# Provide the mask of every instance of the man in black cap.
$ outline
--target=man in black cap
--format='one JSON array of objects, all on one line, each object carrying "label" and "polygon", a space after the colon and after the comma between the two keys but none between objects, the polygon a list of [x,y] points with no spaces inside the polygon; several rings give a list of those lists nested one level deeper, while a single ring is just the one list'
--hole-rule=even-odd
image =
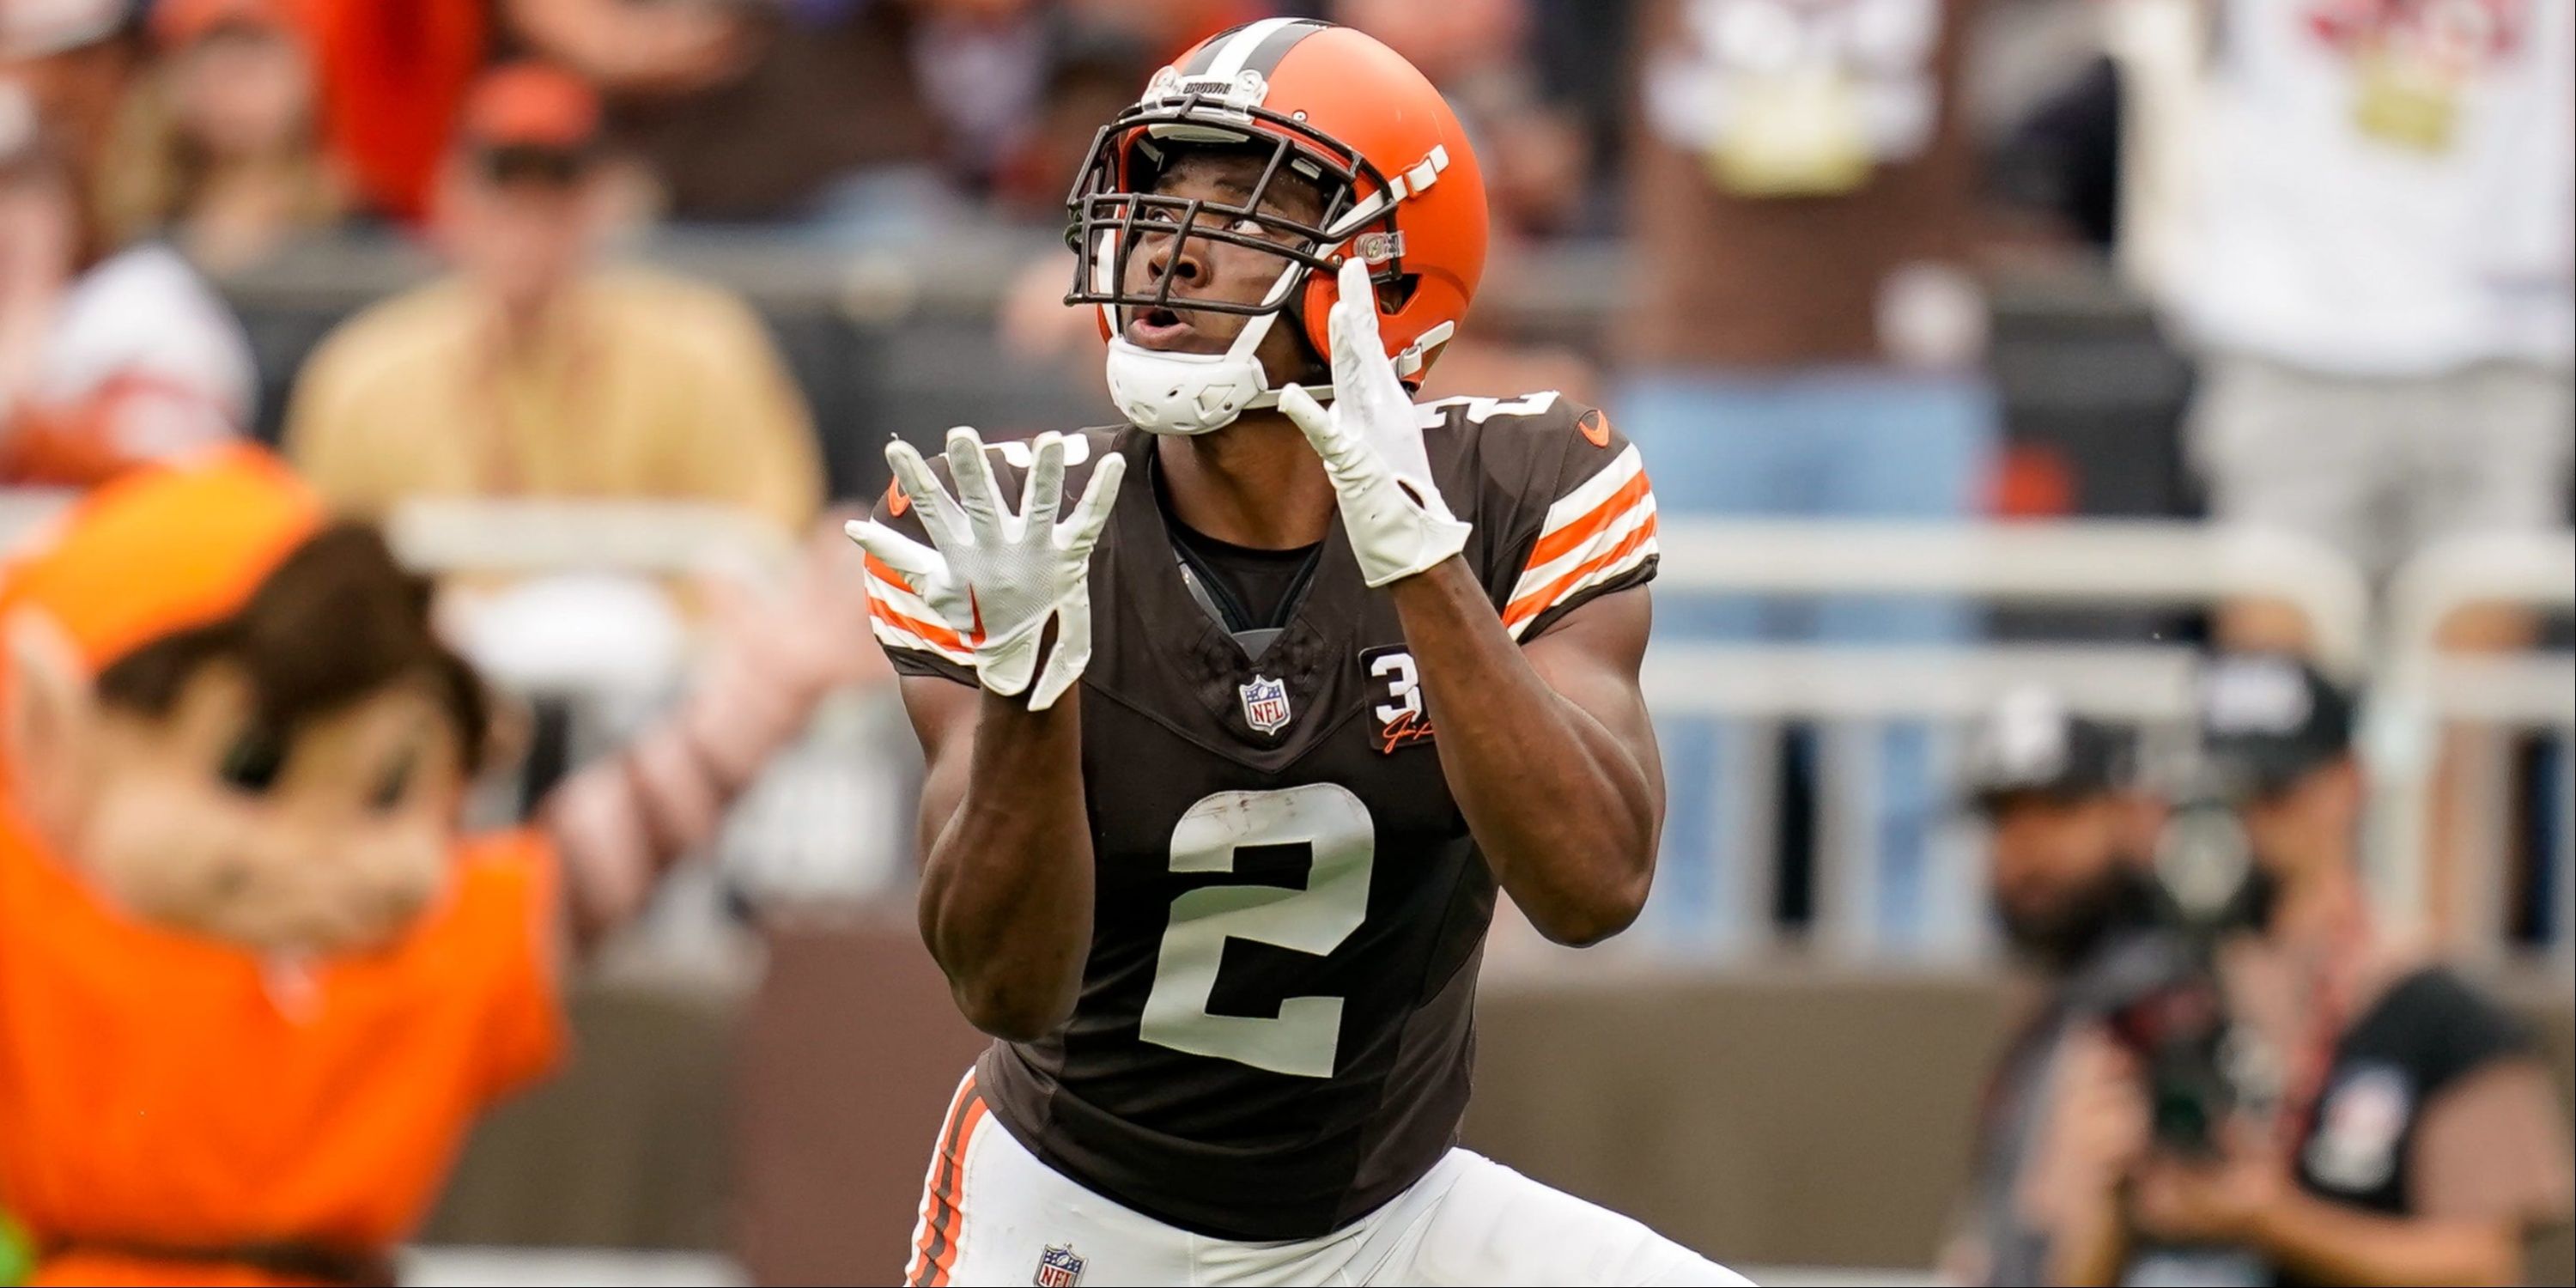
[{"label": "man in black cap", "polygon": [[2033,964],[2057,973],[2073,969],[2112,925],[2144,911],[2145,861],[2154,823],[2153,807],[2135,790],[2130,739],[2105,725],[2069,715],[2053,694],[2034,689],[2015,692],[1998,705],[1971,748],[1966,792],[1989,828],[1994,908],[2011,947]]},{"label": "man in black cap", "polygon": [[[2532,1042],[2502,1010],[2421,950],[2374,936],[2357,866],[2365,781],[2353,753],[2351,700],[2312,669],[2286,656],[2241,655],[2216,658],[2205,673],[2199,710],[2206,767],[2243,828],[2248,927],[2221,946],[2217,963],[2234,1026],[2228,1063],[2240,1110],[2198,1157],[2124,1130],[2087,1173],[2065,1178],[2053,1200],[2062,1211],[2118,1212],[2118,1220],[2071,1225],[2049,1255],[2054,1277],[2064,1282],[2331,1283],[2507,1283],[2524,1281],[2526,1239],[2570,1219],[2571,1172],[2565,1118]],[[2106,1119],[2143,1120],[2148,1092],[2133,1063],[2101,1060],[2069,1095],[2089,1100]]]},{"label": "man in black cap", "polygon": [[2145,1131],[2114,1077],[2129,1072],[2128,1059],[2104,1036],[2096,1002],[2107,990],[2092,984],[2121,943],[2151,926],[2155,898],[2148,867],[2158,807],[2136,784],[2132,739],[2111,727],[2070,715],[2054,694],[2033,688],[2009,694],[1990,714],[1971,742],[1963,793],[1988,828],[1993,907],[2016,960],[2038,972],[2044,989],[1992,1073],[1979,1107],[1976,1167],[1961,1224],[1943,1260],[1954,1282],[2010,1284],[2048,1282],[2051,1248],[2069,1225],[2109,1225],[2109,1212],[2064,1211],[2051,1196],[2100,1186],[2068,1185],[2067,1176],[2107,1173],[2129,1157]]}]

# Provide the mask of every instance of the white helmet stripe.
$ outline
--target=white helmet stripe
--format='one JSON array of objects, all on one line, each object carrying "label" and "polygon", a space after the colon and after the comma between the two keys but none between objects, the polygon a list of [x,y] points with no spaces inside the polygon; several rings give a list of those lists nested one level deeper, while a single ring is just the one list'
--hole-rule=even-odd
[{"label": "white helmet stripe", "polygon": [[1253,22],[1240,30],[1215,52],[1215,57],[1205,75],[1212,78],[1231,78],[1240,72],[1253,54],[1269,36],[1292,23],[1306,20],[1290,17],[1274,17]]}]

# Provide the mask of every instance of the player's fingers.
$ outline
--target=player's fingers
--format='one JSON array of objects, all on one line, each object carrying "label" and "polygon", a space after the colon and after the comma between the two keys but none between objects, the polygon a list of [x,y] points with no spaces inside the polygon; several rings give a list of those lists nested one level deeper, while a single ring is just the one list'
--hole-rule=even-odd
[{"label": "player's fingers", "polygon": [[885,450],[885,457],[900,488],[921,509],[923,525],[935,541],[956,535],[959,527],[957,507],[946,487],[941,484],[921,454],[910,444],[899,439],[890,442]]},{"label": "player's fingers", "polygon": [[1277,400],[1278,409],[1298,426],[1319,453],[1328,454],[1334,431],[1329,414],[1301,384],[1291,383],[1281,390]]},{"label": "player's fingers", "polygon": [[[1281,391],[1278,406],[1300,428],[1331,474],[1341,480],[1356,470],[1358,446],[1347,431],[1301,386],[1292,384]],[[1336,400],[1342,396],[1342,390],[1335,389]]]},{"label": "player's fingers", "polygon": [[1112,454],[1104,457],[1094,470],[1071,516],[1058,528],[1058,540],[1067,552],[1087,557],[1112,511],[1126,468],[1124,456]]},{"label": "player's fingers", "polygon": [[1068,596],[1058,609],[1055,636],[1046,661],[1029,691],[1028,704],[1030,711],[1048,710],[1077,681],[1089,660],[1091,633],[1088,592],[1079,592]]},{"label": "player's fingers", "polygon": [[1374,291],[1365,262],[1355,253],[1342,264],[1337,285],[1337,301],[1328,309],[1328,331],[1332,352],[1330,356],[1337,391],[1357,388],[1366,377],[1370,360],[1384,361],[1383,345],[1378,328]]},{"label": "player's fingers", "polygon": [[1038,435],[1032,444],[1032,465],[1024,480],[1021,514],[1029,522],[1052,522],[1060,508],[1067,446],[1063,435],[1050,431]]},{"label": "player's fingers", "polygon": [[944,561],[934,549],[913,540],[901,532],[872,520],[857,520],[845,524],[844,531],[849,538],[868,554],[911,580],[917,592],[921,584],[945,571]]},{"label": "player's fingers", "polygon": [[957,426],[947,432],[946,449],[958,502],[970,522],[982,528],[998,527],[1000,520],[998,491],[983,444],[978,433],[969,426]]}]

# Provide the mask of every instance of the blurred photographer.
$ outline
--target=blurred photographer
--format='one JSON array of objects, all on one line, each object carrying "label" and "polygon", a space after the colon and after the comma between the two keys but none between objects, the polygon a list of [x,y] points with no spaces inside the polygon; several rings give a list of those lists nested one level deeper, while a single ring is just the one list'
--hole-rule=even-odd
[{"label": "blurred photographer", "polygon": [[2132,1064],[2104,1031],[2099,977],[2119,970],[2123,947],[2152,932],[2158,919],[2150,858],[2159,808],[2136,784],[2130,740],[2108,727],[2070,716],[2052,694],[2028,689],[2006,697],[1972,741],[1963,792],[1989,833],[1993,909],[2017,964],[2029,969],[2041,990],[1988,1081],[1979,1112],[1975,1170],[1963,1220],[1943,1257],[1946,1278],[1963,1283],[2024,1284],[2048,1281],[2050,1248],[2070,1226],[2108,1227],[2115,1215],[2106,1202],[2088,1213],[2064,1208],[2055,1199],[2071,1192],[2102,1194],[2145,1136],[2146,1124],[2124,1085]]},{"label": "blurred photographer", "polygon": [[[2172,1076],[2170,1051],[2114,1024],[2113,1052],[2072,1070],[2059,1107],[2098,1115],[2096,1124],[2058,1120],[2050,1128],[2097,1146],[2056,1181],[2072,1188],[2054,1197],[2059,1222],[2047,1259],[2048,1277],[2065,1282],[2456,1284],[2522,1282],[2527,1238],[2570,1217],[2571,1187],[2567,1124],[2531,1040],[2495,1004],[2421,950],[2374,935],[2356,863],[2365,787],[2353,750],[2350,700],[2312,670],[2286,657],[2249,655],[2214,660],[2202,684],[2201,800],[2179,800],[2157,863],[2172,908],[2225,904],[2207,952],[2226,1014],[2209,1016],[2208,1096]],[[2205,897],[2217,835],[2238,853],[2231,889]],[[2170,1021],[2170,992],[2142,1009]],[[2204,895],[2188,892],[2197,867]]]}]

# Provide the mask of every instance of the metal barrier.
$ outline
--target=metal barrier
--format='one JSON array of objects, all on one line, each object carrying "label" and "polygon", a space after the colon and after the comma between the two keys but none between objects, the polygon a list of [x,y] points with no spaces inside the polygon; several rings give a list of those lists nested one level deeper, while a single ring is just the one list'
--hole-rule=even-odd
[{"label": "metal barrier", "polygon": [[[2493,534],[2445,539],[2416,554],[2393,576],[2388,589],[2382,651],[2368,711],[2364,747],[2374,784],[2369,850],[2371,881],[2384,916],[2401,929],[2421,928],[2435,846],[2432,815],[2443,729],[2454,722],[2561,734],[2565,755],[2576,755],[2576,657],[2564,651],[2483,657],[2445,656],[2439,634],[2455,612],[2490,603],[2565,613],[2576,609],[2576,532],[2544,534]],[[2463,913],[2450,931],[2455,946],[2485,953],[2506,944],[2507,879],[2497,838],[2473,838],[2457,850],[2463,860],[2448,875],[2452,905]],[[2562,953],[2576,942],[2576,840],[2569,837],[2569,785],[2562,780],[2553,789],[2560,818],[2554,855],[2554,930]]]},{"label": "metal barrier", "polygon": [[[2305,616],[2326,668],[2355,679],[2368,654],[2368,589],[2355,567],[2324,545],[2289,534],[2157,521],[2062,521],[1995,525],[1669,519],[1662,528],[1658,595],[1906,595],[1951,597],[2001,605],[2170,606],[2260,595],[2289,603]],[[1882,874],[1870,823],[1870,759],[1850,752],[1850,722],[1964,722],[2015,686],[2037,683],[2054,687],[2077,713],[2145,725],[2180,726],[2190,713],[2192,656],[2182,646],[1994,645],[1912,648],[1777,644],[1754,647],[1696,642],[1665,634],[1652,647],[1645,675],[1649,705],[1659,716],[1694,715],[1756,721],[1805,720],[1830,725],[1821,796],[1817,920],[1825,944],[1848,950],[1883,949],[1873,916]],[[1982,940],[1982,854],[1965,845],[1933,861],[1946,870],[1926,880],[1929,948],[1967,948]],[[1766,860],[1708,878],[1730,889],[1736,921],[1721,936],[1759,943],[1768,923],[1746,911],[1770,907],[1770,866]],[[1758,789],[1742,803],[1754,811],[1770,808]]]}]

